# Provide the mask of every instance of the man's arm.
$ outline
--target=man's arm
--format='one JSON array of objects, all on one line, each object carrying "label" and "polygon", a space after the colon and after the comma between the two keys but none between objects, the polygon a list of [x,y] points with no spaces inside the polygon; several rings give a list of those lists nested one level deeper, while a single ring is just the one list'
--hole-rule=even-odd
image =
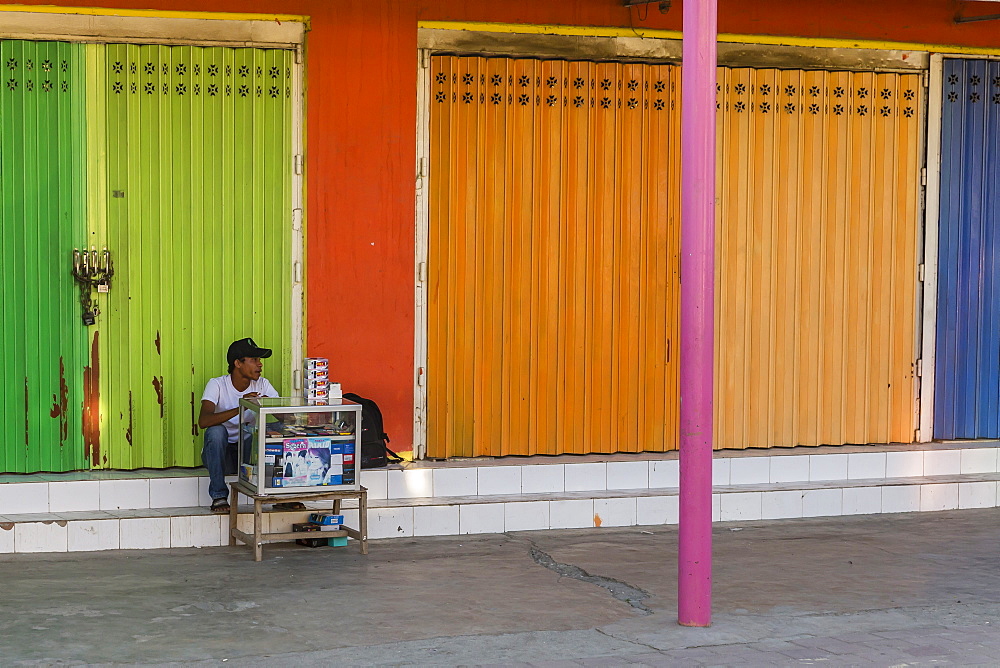
[{"label": "man's arm", "polygon": [[215,412],[216,408],[216,404],[207,400],[202,400],[201,405],[201,409],[198,421],[198,426],[202,429],[206,429],[212,426],[218,425],[223,423],[238,415],[240,408],[236,408],[220,412]]},{"label": "man's arm", "polygon": [[[238,415],[241,409],[239,407],[220,412],[215,412],[216,408],[216,404],[203,398],[198,422],[198,426],[203,429],[223,423]],[[243,398],[250,399],[260,396],[257,392],[244,394]]]}]

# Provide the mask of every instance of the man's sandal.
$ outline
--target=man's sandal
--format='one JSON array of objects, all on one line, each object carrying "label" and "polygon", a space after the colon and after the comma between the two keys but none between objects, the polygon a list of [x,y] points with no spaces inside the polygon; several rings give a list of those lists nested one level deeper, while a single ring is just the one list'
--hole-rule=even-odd
[{"label": "man's sandal", "polygon": [[224,498],[213,499],[211,506],[211,511],[214,513],[226,513],[230,512],[230,505],[228,499]]}]

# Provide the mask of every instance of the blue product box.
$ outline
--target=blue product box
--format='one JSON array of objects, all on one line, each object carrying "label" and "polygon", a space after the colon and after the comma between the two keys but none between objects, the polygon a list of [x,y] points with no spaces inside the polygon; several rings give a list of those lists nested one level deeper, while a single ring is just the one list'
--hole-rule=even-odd
[{"label": "blue product box", "polygon": [[311,513],[309,517],[309,522],[323,526],[333,526],[342,525],[343,523],[344,516],[340,514],[336,515],[328,513]]}]

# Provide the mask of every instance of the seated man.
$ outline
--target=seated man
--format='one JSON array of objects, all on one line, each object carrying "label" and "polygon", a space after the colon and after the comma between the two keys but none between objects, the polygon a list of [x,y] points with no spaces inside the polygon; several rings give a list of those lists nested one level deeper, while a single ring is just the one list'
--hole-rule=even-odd
[{"label": "seated man", "polygon": [[[239,461],[237,445],[242,439],[244,449],[251,446],[249,435],[239,436],[239,402],[241,398],[276,397],[278,393],[266,378],[261,377],[263,359],[272,356],[272,350],[260,347],[249,337],[231,343],[227,355],[229,374],[209,379],[203,394],[198,424],[204,431],[203,462],[209,473],[210,480],[209,493],[212,499],[211,509],[215,512],[225,513],[230,511],[225,475],[236,473]],[[302,504],[277,504],[276,508],[287,510],[303,508]]]}]

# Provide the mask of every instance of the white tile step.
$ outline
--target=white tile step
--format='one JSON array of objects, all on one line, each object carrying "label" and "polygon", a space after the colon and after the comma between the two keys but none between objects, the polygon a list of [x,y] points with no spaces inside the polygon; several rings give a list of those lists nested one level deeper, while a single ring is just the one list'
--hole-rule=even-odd
[{"label": "white tile step", "polygon": [[[676,452],[603,455],[573,455],[414,462],[361,472],[361,482],[369,491],[369,500],[386,499],[403,508],[411,498],[423,505],[442,505],[434,499],[457,498],[468,504],[469,497],[482,497],[487,504],[500,495],[514,495],[530,501],[536,494],[566,494],[638,489],[659,490],[678,486],[679,464]],[[747,492],[760,491],[756,485],[873,481],[889,485],[894,479],[963,474],[987,474],[1000,472],[1000,442],[983,440],[924,444],[784,448],[716,451],[713,461],[713,483],[719,488],[731,485],[745,487]],[[203,469],[170,469],[161,471],[97,471],[60,474],[0,475],[0,515],[171,508],[209,505],[208,480]]]},{"label": "white tile step", "polygon": [[[528,530],[674,524],[678,521],[678,491],[676,487],[639,489],[382,499],[369,500],[369,538],[380,538],[487,533]],[[713,521],[733,521],[947,510],[998,506],[999,472],[848,480],[732,485],[717,485],[713,490]],[[228,544],[228,515],[217,515],[204,506],[0,515],[0,553],[48,552],[217,546]],[[267,513],[264,531],[288,531],[293,522],[305,521],[308,511]],[[345,523],[356,527],[357,517],[356,502],[344,501]],[[241,506],[240,525],[246,531],[251,520],[250,506]],[[328,502],[307,504],[318,510],[330,507]]]}]

